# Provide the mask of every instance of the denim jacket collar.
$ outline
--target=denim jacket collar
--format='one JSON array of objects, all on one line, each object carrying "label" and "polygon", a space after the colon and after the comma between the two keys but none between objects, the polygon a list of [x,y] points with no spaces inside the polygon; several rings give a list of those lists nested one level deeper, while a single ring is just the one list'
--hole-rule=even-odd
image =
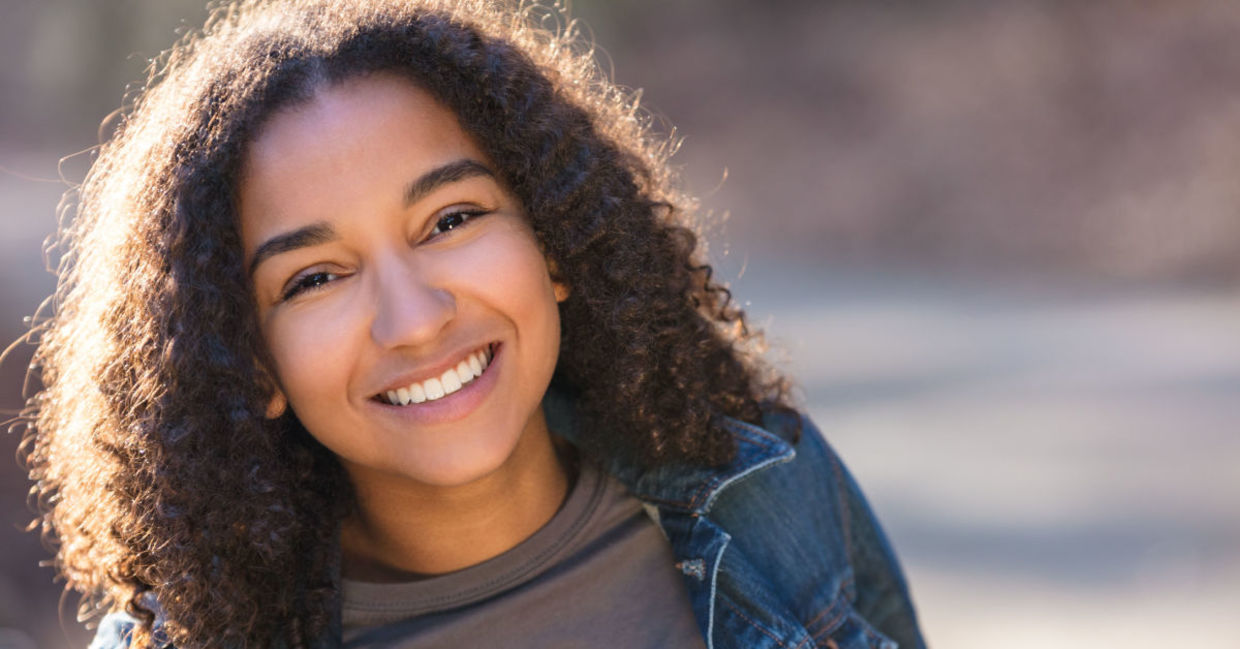
[{"label": "denim jacket collar", "polygon": [[[737,444],[737,452],[729,464],[718,467],[706,467],[687,465],[673,465],[651,469],[643,468],[621,458],[611,458],[603,467],[641,501],[670,510],[696,515],[706,514],[719,494],[728,487],[762,469],[791,460],[795,457],[795,450],[789,442],[768,430],[725,416],[721,421],[733,434]],[[550,429],[574,444],[578,443],[579,431],[572,401],[557,390],[549,389],[543,401],[544,412]],[[762,422],[772,430],[783,431],[793,423],[776,414],[770,414]]]}]

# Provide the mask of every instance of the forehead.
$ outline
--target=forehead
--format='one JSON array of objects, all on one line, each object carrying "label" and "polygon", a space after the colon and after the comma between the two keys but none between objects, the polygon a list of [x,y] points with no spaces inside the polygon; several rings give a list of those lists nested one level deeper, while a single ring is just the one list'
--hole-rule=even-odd
[{"label": "forehead", "polygon": [[486,160],[470,136],[463,131],[454,113],[417,85],[395,74],[372,74],[321,87],[308,100],[278,111],[262,126],[245,152],[238,190],[242,237],[251,252],[256,231],[267,231],[337,214],[388,208],[401,199],[405,183],[424,172],[462,158]]}]

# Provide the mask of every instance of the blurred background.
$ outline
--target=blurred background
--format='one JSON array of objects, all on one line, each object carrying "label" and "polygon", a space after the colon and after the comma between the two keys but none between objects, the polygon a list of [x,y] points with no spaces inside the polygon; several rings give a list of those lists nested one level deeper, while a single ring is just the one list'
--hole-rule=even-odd
[{"label": "blurred background", "polygon": [[[571,9],[594,36],[603,65],[624,85],[641,89],[651,117],[684,140],[675,162],[713,217],[706,228],[712,260],[772,343],[772,358],[797,378],[804,404],[866,489],[902,557],[930,644],[953,648],[1240,646],[1240,142],[1240,4],[1223,1],[910,0],[906,1],[576,0]],[[86,171],[102,118],[120,104],[127,85],[141,82],[148,60],[205,17],[201,0],[0,0],[0,340],[12,341],[55,283],[44,267],[39,242],[54,230],[58,197]],[[0,444],[0,649],[84,647],[90,634],[74,621],[76,596],[62,597],[36,535],[18,531],[30,519],[24,475],[12,459],[19,436],[9,433]],[[20,345],[0,368],[0,408],[16,411],[30,348]]]}]

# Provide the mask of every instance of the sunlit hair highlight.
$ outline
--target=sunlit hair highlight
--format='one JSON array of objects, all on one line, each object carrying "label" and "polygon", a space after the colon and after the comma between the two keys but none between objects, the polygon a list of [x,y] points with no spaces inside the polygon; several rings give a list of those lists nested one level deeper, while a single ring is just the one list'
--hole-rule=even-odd
[{"label": "sunlit hair highlight", "polygon": [[760,341],[702,258],[693,224],[696,204],[678,190],[667,163],[674,144],[654,134],[635,97],[607,81],[572,23],[556,10],[473,1],[247,1],[217,6],[202,34],[188,37],[164,57],[88,173],[74,218],[62,225],[60,274],[51,321],[41,326],[36,361],[45,389],[30,401],[27,455],[45,534],[56,543],[56,565],[71,587],[84,593],[83,613],[124,608],[142,621],[135,646],[147,645],[157,609],[165,637],[178,647],[305,647],[330,628],[337,608],[335,533],[351,504],[351,489],[335,458],[311,438],[291,412],[274,420],[263,416],[275,390],[242,258],[233,193],[246,148],[273,113],[308,99],[316,89],[359,75],[394,71],[428,91],[456,114],[526,210],[542,248],[572,294],[561,306],[563,339],[554,384],[579,404],[583,452],[600,459],[621,456],[643,465],[727,463],[735,452],[721,415],[757,423],[766,409],[787,407],[788,387],[759,361]]}]

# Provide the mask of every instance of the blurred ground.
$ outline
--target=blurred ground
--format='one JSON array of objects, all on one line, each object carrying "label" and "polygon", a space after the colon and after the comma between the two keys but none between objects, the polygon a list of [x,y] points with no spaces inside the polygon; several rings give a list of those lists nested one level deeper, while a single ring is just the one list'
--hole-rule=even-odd
[{"label": "blurred ground", "polygon": [[752,260],[738,290],[752,299],[751,311],[769,330],[802,385],[812,416],[861,481],[904,560],[927,636],[935,646],[963,649],[1045,647],[1235,647],[1240,633],[1240,520],[1234,509],[1240,490],[1240,398],[1240,291],[1129,290],[987,282],[901,274],[877,276]]},{"label": "blurred ground", "polygon": [[[620,82],[641,89],[656,121],[676,125],[685,182],[719,218],[708,230],[713,258],[801,383],[809,410],[865,487],[906,564],[928,637],[935,647],[1234,647],[1240,639],[1240,518],[1234,507],[1240,489],[1240,227],[1240,4],[1216,0],[1161,2],[1022,0],[917,2],[684,0],[580,1],[572,6],[601,44],[599,54]],[[95,144],[100,118],[120,104],[125,84],[139,80],[147,60],[203,16],[200,0],[0,0],[0,340],[11,341],[51,287],[38,244],[54,228],[59,158]],[[36,536],[15,531],[31,517],[23,502],[27,483],[9,458],[18,440],[7,434],[0,446],[0,649],[82,647],[88,635],[73,622],[72,598],[58,621],[57,595]],[[20,348],[0,369],[0,408],[15,409],[28,350]],[[66,179],[79,181],[90,156],[76,156],[63,165]]]}]

